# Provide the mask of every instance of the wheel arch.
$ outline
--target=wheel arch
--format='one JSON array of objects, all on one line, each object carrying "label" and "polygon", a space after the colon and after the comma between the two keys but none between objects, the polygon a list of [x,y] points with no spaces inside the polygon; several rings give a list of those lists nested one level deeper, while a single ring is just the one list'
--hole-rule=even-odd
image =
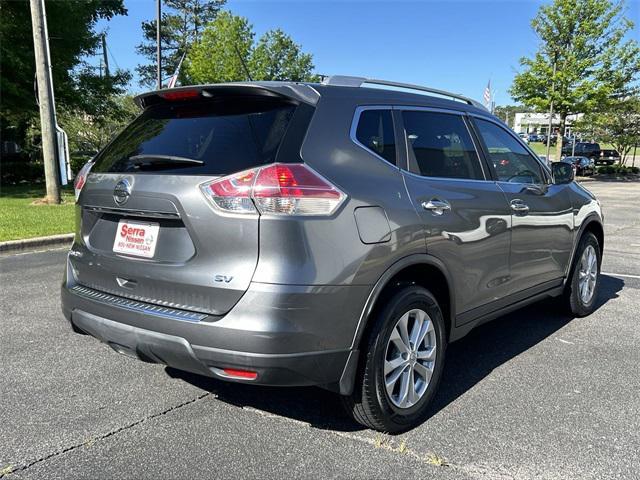
[{"label": "wheel arch", "polygon": [[599,215],[593,212],[584,219],[575,237],[570,262],[568,263],[564,282],[566,283],[571,274],[571,270],[574,264],[576,253],[581,240],[585,233],[589,232],[594,234],[598,240],[600,253],[601,260],[604,252],[604,229],[602,221]]},{"label": "wheel arch", "polygon": [[396,290],[404,285],[418,285],[427,288],[436,298],[442,310],[446,328],[447,342],[454,326],[455,310],[455,294],[450,274],[442,261],[428,254],[414,254],[403,258],[392,265],[384,272],[372,289],[362,311],[351,346],[351,353],[348,359],[339,383],[340,394],[347,395],[352,392],[360,357],[360,347],[371,325],[370,319],[382,301]]}]

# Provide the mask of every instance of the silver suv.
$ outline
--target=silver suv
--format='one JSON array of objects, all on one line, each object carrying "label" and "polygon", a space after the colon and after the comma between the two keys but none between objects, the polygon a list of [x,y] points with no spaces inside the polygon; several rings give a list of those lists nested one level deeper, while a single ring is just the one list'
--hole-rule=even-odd
[{"label": "silver suv", "polygon": [[424,420],[442,374],[447,344],[462,337],[477,325],[546,297],[561,297],[574,316],[588,315],[595,307],[603,243],[603,218],[598,200],[574,181],[572,166],[558,161],[549,170],[515,133],[471,99],[429,88],[354,77],[331,77],[320,84],[265,82],[184,87],[147,93],[136,98],[144,112],[80,171],[76,181],[77,229],[62,287],[62,310],[75,331],[92,335],[121,353],[224,380],[267,385],[316,385],[339,393],[356,421],[387,433],[405,430]]}]

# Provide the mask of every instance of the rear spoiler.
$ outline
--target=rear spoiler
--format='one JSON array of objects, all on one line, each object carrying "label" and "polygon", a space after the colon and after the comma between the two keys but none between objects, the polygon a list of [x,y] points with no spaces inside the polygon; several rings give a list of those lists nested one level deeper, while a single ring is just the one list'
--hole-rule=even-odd
[{"label": "rear spoiler", "polygon": [[134,100],[139,107],[144,108],[169,101],[194,100],[227,96],[250,95],[270,97],[287,99],[315,106],[320,96],[316,90],[309,85],[303,83],[285,82],[245,82],[241,83],[230,83],[192,86],[184,86],[175,88],[158,90],[136,96]]}]

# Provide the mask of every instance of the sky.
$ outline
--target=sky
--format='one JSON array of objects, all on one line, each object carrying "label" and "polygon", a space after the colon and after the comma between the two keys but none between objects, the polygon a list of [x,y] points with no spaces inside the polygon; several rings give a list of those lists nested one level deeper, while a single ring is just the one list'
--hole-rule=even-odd
[{"label": "sky", "polygon": [[[463,94],[480,100],[490,80],[497,106],[513,103],[508,92],[514,76],[519,69],[519,58],[535,54],[539,41],[529,24],[543,2],[535,0],[402,1],[398,0],[377,1],[365,0],[323,1],[293,0],[282,1],[262,0],[229,0],[225,8],[235,14],[246,17],[253,26],[257,37],[271,29],[280,28],[290,35],[305,51],[312,54],[317,73],[361,76],[425,85]],[[142,41],[141,22],[155,16],[155,0],[124,0],[129,15],[98,23],[98,30],[106,30],[111,62],[122,68],[133,70],[137,64],[147,61],[136,54],[135,47]],[[630,35],[640,40],[640,0],[627,0],[627,16],[636,24]],[[143,90],[134,79],[130,90],[135,93]]]}]

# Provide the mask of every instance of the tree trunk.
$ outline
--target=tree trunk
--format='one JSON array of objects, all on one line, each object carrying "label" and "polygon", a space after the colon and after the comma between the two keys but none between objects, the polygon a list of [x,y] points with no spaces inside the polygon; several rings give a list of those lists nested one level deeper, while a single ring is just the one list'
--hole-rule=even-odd
[{"label": "tree trunk", "polygon": [[556,151],[555,160],[559,161],[562,155],[562,146],[567,115],[567,114],[563,112],[559,113],[560,121],[558,132],[556,147]]}]

